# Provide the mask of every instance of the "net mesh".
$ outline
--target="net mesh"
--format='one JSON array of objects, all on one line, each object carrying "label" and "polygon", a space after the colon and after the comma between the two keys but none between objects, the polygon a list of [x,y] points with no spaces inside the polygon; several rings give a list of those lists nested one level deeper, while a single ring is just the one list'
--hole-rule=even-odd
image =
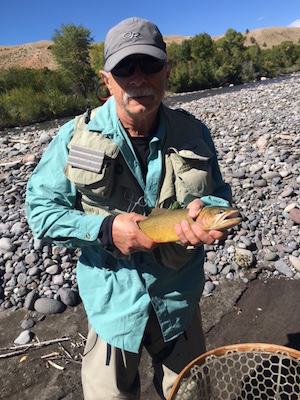
[{"label": "net mesh", "polygon": [[300,400],[300,358],[296,358],[287,353],[281,351],[273,352],[260,349],[252,349],[247,351],[229,350],[225,351],[224,354],[218,355],[212,354],[206,357],[202,365],[192,364],[189,369],[182,378],[177,386],[176,393],[169,400],[183,400],[187,399],[208,400],[271,400]]}]

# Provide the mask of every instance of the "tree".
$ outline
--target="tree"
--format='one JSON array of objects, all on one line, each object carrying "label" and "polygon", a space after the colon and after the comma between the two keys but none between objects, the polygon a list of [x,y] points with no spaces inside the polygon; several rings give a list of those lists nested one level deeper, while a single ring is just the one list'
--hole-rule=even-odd
[{"label": "tree", "polygon": [[189,69],[188,65],[191,59],[190,48],[190,40],[184,40],[180,45],[176,43],[172,43],[167,47],[167,51],[168,59],[172,61],[173,65],[172,70],[168,84],[168,87],[171,91],[178,92],[189,90],[189,84],[190,76]]},{"label": "tree", "polygon": [[61,69],[65,72],[69,79],[71,84],[75,90],[79,90],[81,94],[87,97],[88,90],[92,82],[95,75],[90,63],[90,46],[94,39],[90,37],[91,31],[85,28],[81,25],[77,27],[73,24],[63,25],[61,25],[61,30],[55,30],[52,38],[54,45],[50,47],[55,58]]},{"label": "tree", "polygon": [[242,75],[242,81],[245,82],[253,81],[259,79],[263,74],[264,76],[264,72],[262,68],[262,51],[257,43],[256,45],[250,46],[248,47],[245,52],[244,57]]},{"label": "tree", "polygon": [[212,87],[214,79],[213,72],[214,74],[213,59],[215,49],[214,42],[208,34],[204,33],[195,36],[191,41],[191,56],[193,61],[191,71],[191,81],[193,84],[191,88],[193,90],[203,89]]},{"label": "tree", "polygon": [[98,43],[94,43],[91,47],[90,51],[91,59],[91,64],[93,69],[96,74],[99,74],[99,71],[103,69],[104,63],[103,58],[104,46],[104,42],[100,42]]},{"label": "tree", "polygon": [[210,36],[206,33],[201,34],[197,35],[191,39],[191,54],[192,58],[196,59],[207,60],[213,56],[214,52],[214,42]]},{"label": "tree", "polygon": [[246,49],[244,45],[246,38],[240,33],[230,28],[229,28],[225,34],[223,38],[219,39],[216,43],[215,62],[219,67],[216,73],[221,85],[228,83],[241,83],[242,79],[242,68],[244,56]]}]

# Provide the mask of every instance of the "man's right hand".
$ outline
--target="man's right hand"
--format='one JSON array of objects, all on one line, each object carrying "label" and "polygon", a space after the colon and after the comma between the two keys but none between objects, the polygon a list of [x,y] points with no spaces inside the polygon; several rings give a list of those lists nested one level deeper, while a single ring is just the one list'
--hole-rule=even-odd
[{"label": "man's right hand", "polygon": [[151,251],[159,245],[151,239],[140,230],[138,226],[138,222],[143,220],[147,217],[136,213],[125,213],[117,215],[114,219],[112,227],[112,237],[114,245],[125,255],[129,255],[136,252],[141,251]]}]

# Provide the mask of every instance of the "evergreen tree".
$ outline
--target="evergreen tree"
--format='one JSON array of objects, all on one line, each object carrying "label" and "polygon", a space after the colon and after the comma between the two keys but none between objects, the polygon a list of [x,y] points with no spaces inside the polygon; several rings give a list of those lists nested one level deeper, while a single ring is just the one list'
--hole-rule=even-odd
[{"label": "evergreen tree", "polygon": [[204,33],[195,36],[191,41],[191,56],[192,60],[190,74],[191,72],[191,81],[192,85],[191,90],[196,90],[208,88],[212,87],[214,79],[214,72],[213,59],[215,48],[214,42],[208,34]]},{"label": "evergreen tree", "polygon": [[50,48],[58,64],[68,77],[71,85],[86,97],[88,92],[88,88],[90,87],[95,75],[90,63],[90,46],[94,39],[90,37],[91,33],[90,30],[85,28],[81,25],[77,27],[72,23],[67,25],[61,24],[61,30],[56,29],[52,38],[54,45]]},{"label": "evergreen tree", "polygon": [[99,75],[99,71],[103,69],[104,63],[103,58],[104,46],[104,42],[98,42],[100,43],[96,43],[92,44],[90,51],[91,59],[91,64],[94,71],[97,75]]},{"label": "evergreen tree", "polygon": [[237,84],[242,82],[242,72],[244,56],[246,48],[244,47],[245,37],[240,33],[231,28],[226,32],[224,37],[218,40],[216,44],[216,56],[215,61],[219,67],[216,73],[219,81],[221,85],[228,83],[232,83]]}]

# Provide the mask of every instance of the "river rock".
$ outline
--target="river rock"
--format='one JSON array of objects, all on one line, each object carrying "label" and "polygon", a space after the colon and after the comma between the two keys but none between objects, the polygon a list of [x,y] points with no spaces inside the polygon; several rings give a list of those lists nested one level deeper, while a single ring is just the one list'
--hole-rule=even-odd
[{"label": "river rock", "polygon": [[27,163],[32,163],[36,164],[38,160],[37,159],[36,155],[32,154],[25,154],[22,159],[22,161],[24,164]]},{"label": "river rock", "polygon": [[264,253],[264,259],[267,261],[273,261],[277,259],[278,257],[277,253],[270,251],[268,251]]},{"label": "river rock", "polygon": [[54,314],[61,313],[65,310],[66,306],[65,304],[58,300],[57,300],[50,298],[40,298],[36,300],[34,304],[34,308],[38,313],[43,314]]},{"label": "river rock", "polygon": [[80,299],[79,294],[78,292],[72,289],[68,288],[60,288],[57,294],[57,298],[61,300],[65,305],[71,306],[75,306],[79,304],[80,303]]},{"label": "river rock", "polygon": [[25,330],[29,330],[30,328],[34,327],[35,323],[33,319],[32,318],[28,318],[28,319],[23,320],[21,324],[21,328]]},{"label": "river rock", "polygon": [[215,289],[215,285],[209,280],[205,282],[205,284],[203,292],[203,296],[207,296],[211,294],[211,292]]},{"label": "river rock", "polygon": [[28,310],[34,310],[34,304],[38,297],[38,293],[34,290],[32,290],[32,291],[28,293],[25,299],[24,304],[24,308]]},{"label": "river rock", "polygon": [[27,344],[31,342],[34,336],[33,332],[32,332],[28,330],[24,330],[24,331],[20,333],[20,334],[14,341],[15,344],[18,345],[23,345]]},{"label": "river rock", "polygon": [[249,250],[241,248],[236,248],[236,251],[234,259],[236,263],[239,267],[246,268],[248,268],[253,265],[254,261],[254,257],[253,253]]},{"label": "river rock", "polygon": [[204,272],[208,275],[216,275],[217,273],[217,265],[215,263],[211,262],[205,262],[204,265]]},{"label": "river rock", "polygon": [[30,253],[26,255],[25,259],[25,263],[29,265],[30,266],[34,266],[37,261],[39,260],[39,256],[35,253]]},{"label": "river rock", "polygon": [[289,260],[292,265],[297,271],[298,272],[300,272],[300,257],[292,256],[294,255],[289,255]]},{"label": "river rock", "polygon": [[10,238],[4,237],[3,236],[0,240],[0,250],[4,251],[5,252],[12,252],[15,248],[16,247]]},{"label": "river rock", "polygon": [[17,222],[13,224],[11,228],[11,233],[12,233],[18,236],[22,233],[23,223],[21,222]]},{"label": "river rock", "polygon": [[276,269],[280,274],[284,275],[289,278],[293,276],[293,273],[291,269],[284,261],[280,260],[279,260],[274,263]]},{"label": "river rock", "polygon": [[290,218],[290,219],[296,223],[296,224],[300,224],[300,209],[296,208],[294,208],[289,212]]},{"label": "river rock", "polygon": [[50,265],[50,266],[46,268],[46,272],[51,275],[56,275],[61,272],[61,267],[57,264],[54,264]]}]

